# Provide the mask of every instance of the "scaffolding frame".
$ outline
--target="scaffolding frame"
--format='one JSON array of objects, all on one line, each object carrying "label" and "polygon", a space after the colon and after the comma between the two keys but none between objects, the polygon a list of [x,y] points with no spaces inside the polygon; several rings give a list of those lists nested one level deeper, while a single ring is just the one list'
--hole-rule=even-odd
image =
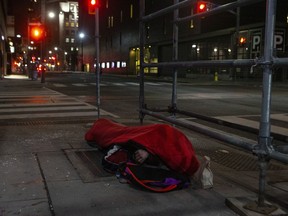
[{"label": "scaffolding frame", "polygon": [[[263,57],[255,59],[239,59],[217,60],[183,61],[178,61],[178,24],[185,21],[188,21],[201,16],[211,16],[226,11],[239,8],[248,5],[263,1],[265,0],[235,0],[235,2],[229,3],[224,5],[220,5],[206,12],[185,17],[179,17],[179,9],[197,2],[197,0],[186,0],[179,2],[179,0],[174,0],[173,5],[167,7],[151,14],[145,15],[145,0],[140,0],[139,10],[140,20],[139,26],[140,58],[139,102],[139,118],[142,124],[145,114],[185,128],[199,132],[208,136],[225,142],[230,144],[250,151],[258,157],[259,173],[259,182],[258,199],[256,206],[247,205],[250,210],[258,212],[269,209],[273,211],[276,207],[265,204],[265,189],[267,169],[270,159],[278,160],[284,163],[288,163],[288,159],[287,154],[275,151],[272,141],[271,132],[270,111],[271,97],[272,75],[273,68],[277,66],[288,66],[288,58],[278,58],[274,55],[274,51],[273,47],[274,43],[276,8],[277,0],[266,0],[266,15],[265,27],[264,50]],[[261,67],[263,71],[261,115],[258,136],[258,141],[252,141],[244,138],[232,136],[216,130],[209,130],[199,124],[191,123],[186,123],[175,118],[167,117],[161,114],[156,110],[148,109],[145,103],[144,86],[144,68],[149,67],[173,68],[173,77],[171,102],[171,106],[167,111],[171,113],[175,116],[177,113],[198,118],[206,119],[212,117],[203,116],[193,113],[177,109],[177,74],[179,68],[192,67],[222,67],[222,66],[231,68],[242,67],[249,67],[252,69],[255,67]],[[145,38],[145,23],[170,12],[173,12],[173,56],[171,62],[148,63],[144,63],[144,48],[146,43]],[[239,21],[237,21],[236,30],[239,29]]]}]

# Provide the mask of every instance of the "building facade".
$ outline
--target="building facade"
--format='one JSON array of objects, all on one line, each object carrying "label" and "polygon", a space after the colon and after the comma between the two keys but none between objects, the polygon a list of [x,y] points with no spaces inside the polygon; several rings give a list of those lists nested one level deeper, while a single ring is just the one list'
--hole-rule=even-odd
[{"label": "building facade", "polygon": [[8,20],[7,15],[7,1],[5,0],[0,2],[0,75],[2,79],[3,77],[3,76],[7,74],[7,53],[9,52],[8,47],[7,25]]},{"label": "building facade", "polygon": [[[237,10],[229,11],[212,16],[203,17],[179,23],[179,46],[178,53],[180,61],[209,60],[217,60],[243,58],[261,58],[263,52],[263,48],[266,8],[266,1],[264,1],[241,7],[237,14]],[[100,60],[103,73],[133,74],[139,74],[139,1],[133,0],[122,1],[116,0],[103,0],[99,9],[100,25]],[[166,62],[172,60],[173,40],[173,13],[169,13],[147,23],[146,24],[145,38],[147,42],[144,54],[146,62]],[[184,77],[201,78],[208,78],[214,76],[216,71],[222,79],[261,79],[261,72],[256,70],[251,73],[249,68],[245,69],[239,68],[234,69],[228,68],[187,68],[179,70],[179,75]],[[277,10],[275,40],[275,54],[279,57],[287,57],[287,24],[288,2],[284,0],[277,0]],[[146,14],[150,14],[154,11],[164,8],[173,4],[173,0],[165,1],[145,0]],[[196,12],[196,3],[179,9],[179,16],[183,17],[191,15]],[[288,80],[287,68],[280,68],[273,77],[278,80]],[[155,68],[151,68],[144,71],[147,73],[158,75],[169,75],[172,71]],[[228,0],[214,0],[212,7],[232,2]],[[93,26],[93,16],[88,23]],[[89,46],[93,48],[93,41]],[[87,64],[93,64],[93,62],[87,62]],[[89,55],[94,55],[91,51]]]},{"label": "building facade", "polygon": [[78,35],[79,23],[79,6],[78,1],[53,1],[53,3],[49,4],[49,1],[46,1],[46,15],[50,15],[46,20],[46,31],[47,33],[45,41],[46,43],[46,54],[48,63],[51,70],[69,70],[73,71],[78,70],[79,66],[79,57],[78,53],[79,47]]}]

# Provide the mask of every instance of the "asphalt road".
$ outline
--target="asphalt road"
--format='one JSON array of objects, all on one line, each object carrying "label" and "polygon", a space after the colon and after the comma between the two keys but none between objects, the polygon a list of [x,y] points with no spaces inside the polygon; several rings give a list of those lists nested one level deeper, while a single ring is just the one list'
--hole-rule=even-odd
[{"label": "asphalt road", "polygon": [[[177,108],[182,111],[191,112],[206,117],[212,117],[224,121],[228,121],[234,123],[239,123],[243,125],[252,127],[257,131],[261,115],[262,91],[261,83],[256,83],[238,82],[240,83],[227,82],[209,83],[183,80],[177,84]],[[129,76],[113,76],[103,75],[100,81],[100,108],[117,116],[123,119],[139,119],[139,78]],[[81,73],[67,74],[49,74],[46,79],[46,87],[62,93],[66,95],[71,96],[95,106],[96,104],[96,79],[94,74]],[[168,80],[147,77],[145,80],[145,104],[150,109],[167,109],[171,104],[172,83]],[[286,136],[288,133],[288,124],[287,115],[288,105],[287,88],[273,86],[271,108],[271,122],[274,128],[281,130],[282,141],[286,142]],[[247,134],[243,129],[236,131],[237,134],[245,136],[249,138],[257,139],[257,132]],[[188,121],[195,121],[203,124],[210,125],[210,123],[187,116],[179,115],[177,116]],[[222,128],[224,126],[214,125],[212,126],[231,132],[231,126]],[[145,115],[144,121],[150,117]]]}]

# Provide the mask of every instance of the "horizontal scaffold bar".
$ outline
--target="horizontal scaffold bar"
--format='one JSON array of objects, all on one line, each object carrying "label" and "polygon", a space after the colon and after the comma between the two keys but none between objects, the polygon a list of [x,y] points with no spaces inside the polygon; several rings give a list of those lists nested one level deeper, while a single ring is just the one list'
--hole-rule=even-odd
[{"label": "horizontal scaffold bar", "polygon": [[185,61],[169,62],[149,63],[143,63],[142,66],[145,67],[192,67],[216,67],[214,66],[221,67],[246,67],[260,64],[254,59],[240,59],[236,60],[230,59],[232,60],[211,60]]}]

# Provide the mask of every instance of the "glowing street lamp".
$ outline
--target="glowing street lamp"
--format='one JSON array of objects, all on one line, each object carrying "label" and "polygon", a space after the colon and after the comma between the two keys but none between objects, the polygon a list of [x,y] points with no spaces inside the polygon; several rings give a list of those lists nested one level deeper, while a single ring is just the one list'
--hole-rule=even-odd
[{"label": "glowing street lamp", "polygon": [[84,59],[83,44],[83,40],[85,36],[85,35],[82,31],[79,35],[79,36],[81,43],[81,70],[84,71]]}]

